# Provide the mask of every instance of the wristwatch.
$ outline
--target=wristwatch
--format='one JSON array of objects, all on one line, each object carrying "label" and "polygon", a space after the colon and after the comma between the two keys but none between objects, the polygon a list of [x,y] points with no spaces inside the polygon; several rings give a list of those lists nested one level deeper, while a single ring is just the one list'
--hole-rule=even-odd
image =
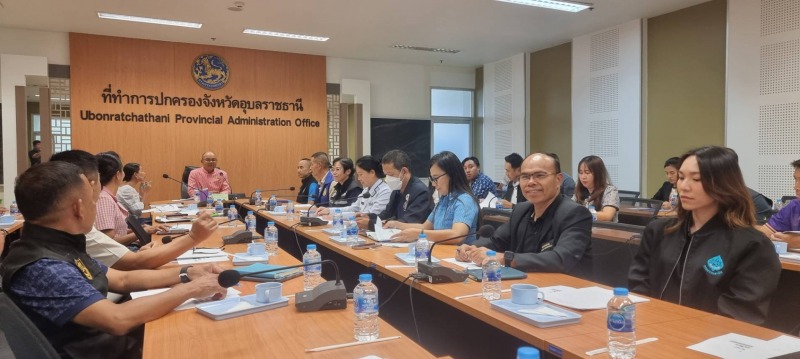
[{"label": "wristwatch", "polygon": [[514,259],[515,253],[511,251],[505,251],[504,254],[504,258],[505,266],[507,267],[511,267],[512,262]]},{"label": "wristwatch", "polygon": [[188,269],[192,267],[193,266],[184,266],[186,267],[182,267],[180,271],[179,278],[181,283],[187,283],[191,281],[188,274]]}]

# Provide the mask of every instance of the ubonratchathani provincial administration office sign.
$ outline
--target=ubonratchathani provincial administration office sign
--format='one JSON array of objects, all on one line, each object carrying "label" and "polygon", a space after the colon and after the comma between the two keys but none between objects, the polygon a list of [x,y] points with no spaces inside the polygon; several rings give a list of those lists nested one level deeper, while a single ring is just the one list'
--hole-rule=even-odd
[{"label": "ubonratchathani provincial administration office sign", "polygon": [[[249,115],[247,111],[266,111],[297,112],[303,112],[302,98],[298,98],[292,102],[268,99],[238,99],[230,95],[216,96],[207,93],[200,97],[189,97],[166,94],[162,91],[157,94],[129,94],[120,89],[114,90],[111,83],[99,93],[103,103],[114,105],[133,105],[167,107],[180,107],[209,110],[209,115],[184,115],[179,113],[144,111],[99,112],[90,110],[80,110],[80,119],[86,121],[159,123],[225,125],[262,126],[287,127],[320,127],[320,122],[307,118],[298,117],[293,119],[286,119],[279,117],[269,118]],[[197,57],[193,62],[191,72],[196,84],[207,90],[218,90],[225,86],[230,79],[230,68],[220,56],[205,54]],[[241,110],[242,114],[225,116],[213,114],[215,109],[234,109]]]}]

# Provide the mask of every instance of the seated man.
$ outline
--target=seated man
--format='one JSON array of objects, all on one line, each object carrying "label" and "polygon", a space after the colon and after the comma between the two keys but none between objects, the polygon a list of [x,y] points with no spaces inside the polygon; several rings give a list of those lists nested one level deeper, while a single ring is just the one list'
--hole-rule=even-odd
[{"label": "seated man", "polygon": [[526,201],[522,191],[520,188],[519,179],[523,159],[518,153],[513,153],[505,157],[505,169],[506,175],[509,179],[508,188],[505,192],[501,201],[504,208],[511,208],[518,203]]},{"label": "seated man", "polygon": [[322,206],[329,206],[330,194],[333,180],[333,175],[331,171],[331,163],[327,154],[323,152],[316,152],[311,157],[311,165],[312,175],[318,184],[316,193],[309,193],[310,196],[309,201]]},{"label": "seated man", "polygon": [[[791,231],[800,231],[800,200],[796,199],[784,204],[783,208],[777,213],[772,216],[765,225],[758,227],[769,239],[787,242],[790,249],[800,248],[800,234],[794,233],[785,233]],[[800,159],[790,163],[794,168],[794,187],[796,196],[800,197]]]},{"label": "seated man", "polygon": [[[568,173],[562,172],[563,178],[561,185],[560,193],[564,195],[571,198],[574,194],[576,185],[575,181]],[[549,153],[545,153],[549,156],[553,158],[560,163],[560,160],[557,154],[551,152]]]},{"label": "seated man", "polygon": [[393,220],[405,223],[424,223],[433,208],[433,201],[427,186],[420,180],[412,175],[410,168],[410,161],[408,155],[402,150],[393,150],[386,153],[381,159],[383,172],[386,176],[384,180],[391,190],[389,202],[385,210],[378,215],[370,213],[356,219],[359,227],[363,229],[374,230],[378,216],[384,221]]},{"label": "seated man", "polygon": [[462,162],[467,179],[471,187],[474,197],[481,200],[487,197],[489,193],[495,194],[495,185],[491,178],[481,172],[480,163],[476,157],[466,157]]},{"label": "seated man", "polygon": [[[0,267],[3,289],[49,340],[62,357],[101,357],[109,358],[141,356],[141,349],[132,337],[124,336],[128,332],[146,322],[163,316],[190,298],[223,297],[226,291],[217,284],[218,267],[209,265],[159,270],[123,272],[108,268],[92,259],[85,251],[85,233],[89,231],[94,223],[97,197],[89,181],[78,166],[63,162],[48,162],[29,169],[20,175],[16,182],[15,193],[20,210],[25,218],[20,240],[11,245],[8,255]],[[109,290],[123,293],[175,285],[173,288],[159,294],[118,304],[104,299]]]},{"label": "seated man", "polygon": [[[109,267],[119,270],[152,269],[167,264],[181,254],[198,245],[210,236],[217,229],[217,223],[205,212],[192,225],[192,229],[188,235],[177,237],[168,245],[155,247],[151,249],[147,246],[137,252],[133,252],[123,245],[98,230],[93,226],[90,232],[86,234],[86,252],[94,259]],[[50,161],[61,161],[73,164],[78,166],[91,183],[97,197],[100,193],[100,183],[96,156],[81,150],[70,150],[57,153],[51,157]]]},{"label": "seated man", "polygon": [[529,156],[523,162],[520,177],[520,186],[528,202],[521,203],[514,207],[509,223],[500,226],[491,238],[480,238],[471,245],[462,245],[457,249],[456,258],[462,261],[471,261],[477,264],[482,263],[488,249],[495,250],[498,254],[498,260],[506,265],[523,271],[534,272],[560,272],[573,274],[586,278],[591,278],[591,235],[592,217],[589,210],[560,194],[560,186],[563,180],[559,161],[545,154],[536,153]]},{"label": "seated man", "polygon": [[315,179],[312,175],[311,162],[310,158],[304,158],[299,161],[297,168],[297,172],[298,176],[301,180],[301,184],[296,201],[298,203],[304,204],[308,203],[310,195],[317,192],[318,185]]},{"label": "seated man", "polygon": [[[231,193],[231,189],[227,173],[217,168],[217,158],[215,154],[209,151],[203,154],[201,160],[202,167],[192,170],[189,175],[187,189],[189,196],[194,196],[197,189],[205,190],[206,189],[211,193]],[[201,200],[205,200],[204,196]]]}]

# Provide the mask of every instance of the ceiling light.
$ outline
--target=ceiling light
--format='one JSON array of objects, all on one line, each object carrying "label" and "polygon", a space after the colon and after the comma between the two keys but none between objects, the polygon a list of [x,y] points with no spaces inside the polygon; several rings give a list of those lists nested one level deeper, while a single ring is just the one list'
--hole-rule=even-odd
[{"label": "ceiling light", "polygon": [[398,44],[390,46],[393,48],[412,50],[424,51],[433,52],[448,53],[452,54],[459,53],[461,50],[441,48],[433,48],[417,46],[403,45],[396,45]]},{"label": "ceiling light", "polygon": [[118,20],[164,25],[184,27],[195,28],[201,28],[203,24],[199,23],[187,22],[171,20],[151,18],[133,16],[98,12],[98,17],[104,19]]},{"label": "ceiling light", "polygon": [[313,36],[309,35],[305,35],[286,33],[277,32],[252,29],[244,29],[243,33],[248,34],[267,36],[280,37],[285,38],[305,40],[318,41],[327,41],[330,39],[327,37]]},{"label": "ceiling light", "polygon": [[579,12],[588,9],[592,9],[593,4],[561,0],[496,0],[498,1],[511,3],[545,8],[570,12]]}]

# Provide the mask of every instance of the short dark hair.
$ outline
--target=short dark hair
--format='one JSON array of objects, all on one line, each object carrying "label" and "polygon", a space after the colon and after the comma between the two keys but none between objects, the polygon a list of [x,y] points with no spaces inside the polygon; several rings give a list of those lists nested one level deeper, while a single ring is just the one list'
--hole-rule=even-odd
[{"label": "short dark hair", "polygon": [[462,166],[468,161],[473,161],[476,167],[481,167],[480,163],[477,157],[471,156],[469,157],[467,157],[461,161]]},{"label": "short dark hair", "polygon": [[355,166],[352,160],[352,159],[345,157],[339,157],[339,158],[334,159],[333,164],[337,163],[337,162],[341,164],[343,171],[346,172],[347,170],[351,171],[350,176],[349,174],[348,178],[353,178],[355,175]]},{"label": "short dark hair", "polygon": [[396,149],[390,151],[383,155],[381,160],[382,164],[390,164],[396,169],[401,170],[405,167],[410,169],[410,161],[409,157],[407,153],[401,150]]},{"label": "short dark hair", "polygon": [[677,169],[679,169],[681,163],[681,159],[677,157],[672,157],[668,159],[665,162],[663,167],[667,168],[665,167],[671,166]]},{"label": "short dark hair", "polygon": [[792,162],[791,163],[792,166],[796,169],[800,168],[800,159],[796,160]]},{"label": "short dark hair", "polygon": [[375,171],[375,175],[379,178],[384,178],[385,176],[380,161],[377,159],[369,155],[359,158],[356,162],[356,166],[368,172]]},{"label": "short dark hair", "polygon": [[135,174],[139,172],[140,168],[141,167],[139,163],[127,163],[123,168],[124,176],[123,181],[130,181]]},{"label": "short dark hair", "polygon": [[121,162],[121,158],[119,154],[116,152],[112,150],[110,150],[108,151],[102,152],[102,154],[107,154],[112,156],[116,158]]},{"label": "short dark hair", "polygon": [[33,146],[37,146],[36,145],[41,143],[41,141],[39,140],[35,140],[32,142]]},{"label": "short dark hair", "polygon": [[517,153],[511,153],[504,158],[505,162],[509,163],[513,169],[516,169],[521,167],[523,160],[523,158]]},{"label": "short dark hair", "polygon": [[64,151],[52,155],[49,161],[54,162],[54,161],[70,163],[79,167],[84,175],[91,177],[99,176],[98,171],[98,165],[96,157],[90,153],[82,150],[70,150]]},{"label": "short dark hair", "polygon": [[555,153],[543,153],[546,155],[550,157],[554,160],[555,170],[556,170],[556,174],[562,172],[561,169],[559,156]]},{"label": "short dark hair", "polygon": [[36,220],[47,215],[52,211],[60,210],[59,202],[75,189],[83,185],[83,181],[80,176],[82,172],[81,168],[73,164],[61,161],[51,161],[40,165],[29,168],[16,179],[14,191],[19,210],[26,220]]},{"label": "short dark hair", "polygon": [[98,170],[100,177],[100,182],[102,186],[106,186],[113,179],[116,174],[122,170],[122,166],[121,162],[118,157],[106,152],[96,155],[98,166]]},{"label": "short dark hair", "polygon": [[305,158],[301,158],[300,161],[309,161],[310,163],[311,159],[310,158],[304,157]]},{"label": "short dark hair", "polygon": [[322,162],[322,164],[329,168],[332,166],[328,155],[324,152],[317,152],[313,154],[310,157],[318,161]]}]

